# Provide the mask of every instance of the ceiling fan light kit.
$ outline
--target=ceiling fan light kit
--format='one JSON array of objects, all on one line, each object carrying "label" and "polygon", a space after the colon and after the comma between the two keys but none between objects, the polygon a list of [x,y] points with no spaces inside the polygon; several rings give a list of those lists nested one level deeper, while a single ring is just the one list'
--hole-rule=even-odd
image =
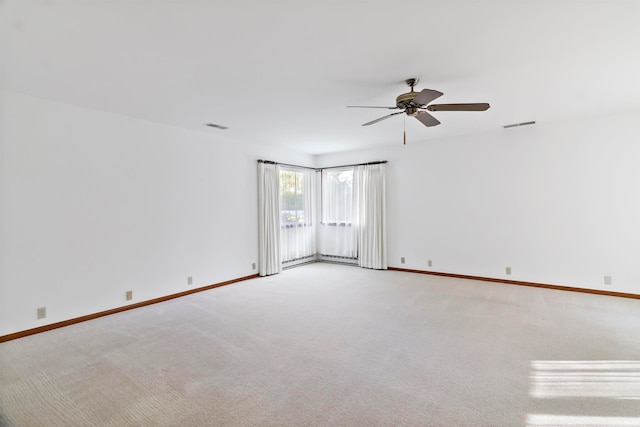
[{"label": "ceiling fan light kit", "polygon": [[411,88],[410,92],[404,93],[396,97],[396,107],[358,106],[347,106],[350,108],[372,108],[399,109],[403,111],[393,113],[363,124],[362,126],[367,126],[371,125],[395,115],[403,113],[410,117],[414,117],[427,127],[437,126],[441,122],[426,111],[484,111],[490,108],[489,103],[467,103],[445,104],[429,104],[433,101],[443,95],[443,93],[432,89],[424,89],[419,92],[414,92],[414,86],[420,81],[416,78],[409,78],[404,81]]}]

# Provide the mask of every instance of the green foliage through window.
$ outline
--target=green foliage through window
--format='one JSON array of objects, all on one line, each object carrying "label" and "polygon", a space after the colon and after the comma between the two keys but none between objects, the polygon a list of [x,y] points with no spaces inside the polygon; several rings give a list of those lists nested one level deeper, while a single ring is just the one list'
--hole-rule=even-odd
[{"label": "green foliage through window", "polygon": [[292,170],[280,169],[280,176],[281,215],[281,225],[292,227],[290,226],[304,225],[306,221],[304,207],[304,187],[305,189],[304,174],[301,172]]}]

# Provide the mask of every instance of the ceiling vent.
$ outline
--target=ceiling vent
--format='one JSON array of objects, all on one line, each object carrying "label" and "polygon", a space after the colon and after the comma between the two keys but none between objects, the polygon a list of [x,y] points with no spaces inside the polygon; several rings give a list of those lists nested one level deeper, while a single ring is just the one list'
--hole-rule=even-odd
[{"label": "ceiling vent", "polygon": [[219,125],[212,123],[205,123],[207,124],[203,124],[208,127],[220,129],[224,130],[228,129],[228,127],[220,125]]},{"label": "ceiling vent", "polygon": [[528,121],[530,122],[525,122],[513,124],[505,125],[504,124],[503,128],[510,128],[517,127],[521,126],[532,125],[536,123],[535,121]]}]

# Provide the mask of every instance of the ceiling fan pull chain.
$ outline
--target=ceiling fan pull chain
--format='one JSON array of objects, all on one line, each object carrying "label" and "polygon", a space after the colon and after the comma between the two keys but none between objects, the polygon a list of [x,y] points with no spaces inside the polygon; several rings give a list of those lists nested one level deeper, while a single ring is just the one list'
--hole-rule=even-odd
[{"label": "ceiling fan pull chain", "polygon": [[404,117],[403,124],[404,122],[404,140],[403,145],[406,145],[406,115],[402,117]]}]

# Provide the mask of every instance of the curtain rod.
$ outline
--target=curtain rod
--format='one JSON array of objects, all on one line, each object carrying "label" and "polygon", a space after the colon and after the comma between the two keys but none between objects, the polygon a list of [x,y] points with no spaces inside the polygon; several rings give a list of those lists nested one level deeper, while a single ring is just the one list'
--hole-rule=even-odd
[{"label": "curtain rod", "polygon": [[389,161],[384,160],[382,161],[376,161],[364,163],[357,164],[353,164],[337,166],[326,167],[322,168],[318,168],[317,170],[330,169],[348,167],[363,166],[368,165],[385,164]]},{"label": "curtain rod", "polygon": [[275,161],[265,160],[260,159],[256,162],[261,163],[270,164],[286,166],[308,169],[317,171],[317,169],[315,168],[297,165],[291,164],[281,163],[273,162]]},{"label": "curtain rod", "polygon": [[290,164],[283,163],[279,163],[272,161],[259,159],[257,162],[262,163],[287,166],[314,170],[318,172],[325,169],[329,169],[350,167],[381,164],[385,164],[388,162],[387,160],[370,162],[357,164],[353,164],[337,166],[328,167],[320,168],[313,168],[309,167]]}]

